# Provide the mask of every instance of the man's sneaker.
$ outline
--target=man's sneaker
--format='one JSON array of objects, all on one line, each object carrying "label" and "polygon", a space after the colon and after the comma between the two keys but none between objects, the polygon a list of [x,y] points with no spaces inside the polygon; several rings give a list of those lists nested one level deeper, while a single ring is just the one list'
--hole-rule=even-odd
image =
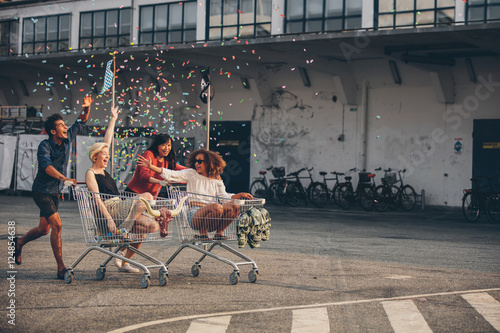
[{"label": "man's sneaker", "polygon": [[139,273],[140,271],[140,270],[136,268],[129,265],[129,263],[124,263],[119,269],[120,272],[135,273]]}]

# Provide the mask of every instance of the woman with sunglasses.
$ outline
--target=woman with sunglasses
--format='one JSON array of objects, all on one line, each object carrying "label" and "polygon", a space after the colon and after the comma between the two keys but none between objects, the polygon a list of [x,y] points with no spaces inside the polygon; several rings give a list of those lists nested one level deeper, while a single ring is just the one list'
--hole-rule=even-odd
[{"label": "woman with sunglasses", "polygon": [[[178,171],[160,168],[152,164],[149,159],[139,156],[138,166],[141,166],[160,174],[163,179],[170,181],[183,182],[187,183],[186,191],[190,193],[195,193],[215,197],[233,199],[253,199],[252,194],[243,192],[236,194],[231,194],[226,192],[225,186],[220,176],[225,168],[226,163],[218,153],[205,150],[206,149],[199,149],[192,152],[189,156],[186,165],[190,168]],[[223,204],[211,202],[200,196],[195,201],[191,200],[188,214],[188,218],[193,228],[199,231],[198,239],[207,241],[210,240],[208,233],[214,231],[214,240],[225,240],[224,231],[239,213],[239,206],[231,204]]]}]

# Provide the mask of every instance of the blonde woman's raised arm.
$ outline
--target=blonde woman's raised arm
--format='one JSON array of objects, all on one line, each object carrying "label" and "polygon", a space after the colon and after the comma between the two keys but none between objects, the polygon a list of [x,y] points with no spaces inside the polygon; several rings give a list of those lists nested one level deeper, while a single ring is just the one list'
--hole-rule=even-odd
[{"label": "blonde woman's raised arm", "polygon": [[111,116],[109,121],[108,128],[107,128],[103,142],[107,144],[109,146],[111,146],[111,141],[113,140],[116,121],[118,117],[118,107],[114,105],[111,109]]}]

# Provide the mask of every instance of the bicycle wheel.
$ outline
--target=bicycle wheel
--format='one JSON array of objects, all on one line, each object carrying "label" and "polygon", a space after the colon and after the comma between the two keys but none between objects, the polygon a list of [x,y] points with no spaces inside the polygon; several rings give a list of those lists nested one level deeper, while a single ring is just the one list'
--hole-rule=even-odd
[{"label": "bicycle wheel", "polygon": [[352,188],[346,184],[344,184],[339,186],[337,193],[338,195],[336,199],[337,199],[337,203],[342,209],[346,210],[350,208],[350,199],[352,196]]},{"label": "bicycle wheel", "polygon": [[386,189],[386,186],[382,185],[380,185],[375,188],[375,190],[374,207],[376,211],[382,212],[386,211],[388,207],[389,193],[387,192],[391,190]]},{"label": "bicycle wheel", "polygon": [[405,211],[411,211],[414,207],[416,204],[417,198],[417,194],[413,187],[409,185],[405,185],[402,190],[400,194],[399,201],[401,208]]},{"label": "bicycle wheel", "polygon": [[339,184],[337,182],[332,189],[331,192],[331,198],[334,204],[338,205],[337,199],[339,195],[338,192],[339,188]]},{"label": "bicycle wheel", "polygon": [[273,182],[270,186],[271,197],[270,199],[273,205],[281,206],[286,203],[284,196],[284,192],[285,186],[284,182],[281,182],[277,181],[279,182]]},{"label": "bicycle wheel", "polygon": [[319,208],[321,208],[325,207],[328,202],[329,198],[329,194],[326,186],[322,183],[316,182],[313,186],[311,192],[311,198],[310,198],[313,205]]},{"label": "bicycle wheel", "polygon": [[399,200],[400,198],[398,192],[399,192],[399,188],[397,186],[393,185],[390,188],[391,192],[387,202],[388,202],[388,208],[391,210],[396,210],[398,207],[400,203]]},{"label": "bicycle wheel", "polygon": [[500,222],[500,194],[496,193],[498,194],[493,194],[488,196],[486,203],[486,209],[488,216],[491,221],[496,223]]},{"label": "bicycle wheel", "polygon": [[301,196],[301,191],[298,184],[296,182],[292,182],[287,184],[285,194],[285,198],[288,205],[292,207],[296,207],[299,205],[302,195]]},{"label": "bicycle wheel", "polygon": [[473,192],[468,192],[463,196],[462,203],[462,211],[465,219],[469,222],[476,222],[480,215],[479,201],[477,195]]},{"label": "bicycle wheel", "polygon": [[365,187],[360,190],[358,197],[358,199],[360,204],[365,211],[369,211],[373,209],[374,203],[374,187]]},{"label": "bicycle wheel", "polygon": [[258,179],[253,182],[250,187],[250,192],[254,197],[258,198],[262,198],[268,200],[268,192],[269,192],[266,185],[262,180]]}]

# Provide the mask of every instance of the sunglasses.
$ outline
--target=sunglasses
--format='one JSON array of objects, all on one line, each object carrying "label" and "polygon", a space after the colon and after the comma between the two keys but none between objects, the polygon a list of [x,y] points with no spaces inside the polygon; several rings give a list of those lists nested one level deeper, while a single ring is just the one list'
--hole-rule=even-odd
[{"label": "sunglasses", "polygon": [[196,159],[195,162],[195,164],[201,164],[205,161],[204,160],[200,160]]}]

